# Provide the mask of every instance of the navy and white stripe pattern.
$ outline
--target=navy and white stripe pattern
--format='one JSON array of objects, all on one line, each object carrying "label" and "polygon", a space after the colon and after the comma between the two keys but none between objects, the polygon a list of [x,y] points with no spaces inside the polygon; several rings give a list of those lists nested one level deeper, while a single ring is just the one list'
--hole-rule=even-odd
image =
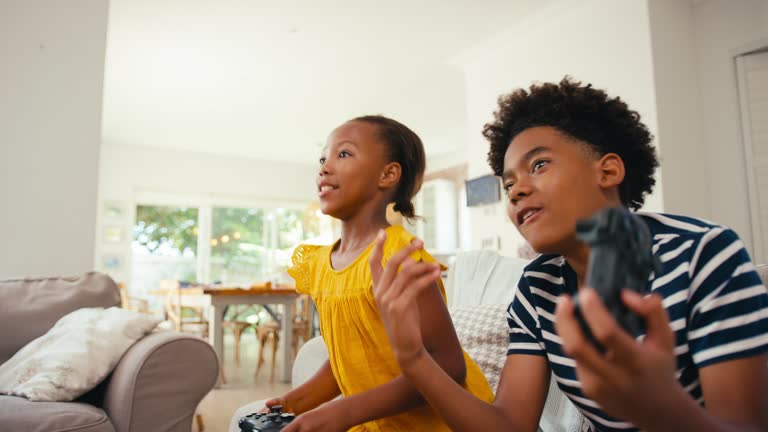
[{"label": "navy and white stripe pattern", "polygon": [[[653,252],[662,262],[662,270],[649,278],[647,290],[660,294],[670,319],[670,326],[676,336],[677,378],[695,401],[704,404],[698,371],[702,367],[727,360],[751,356],[768,351],[768,295],[742,242],[732,230],[693,218],[651,213],[637,213],[647,224],[653,236]],[[526,267],[513,300],[508,309],[509,339],[508,355],[515,354],[546,355],[559,386],[592,424],[593,430],[606,431],[636,430],[632,424],[606,416],[596,403],[583,395],[575,371],[575,362],[562,351],[560,338],[555,330],[554,315],[557,297],[564,293],[573,295],[577,288],[576,275],[562,256],[546,255],[538,258]]]}]

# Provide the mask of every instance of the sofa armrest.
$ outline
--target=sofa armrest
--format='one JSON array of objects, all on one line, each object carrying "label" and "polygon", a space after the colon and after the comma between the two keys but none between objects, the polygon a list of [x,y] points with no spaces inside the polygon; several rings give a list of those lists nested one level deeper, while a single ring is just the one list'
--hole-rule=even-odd
[{"label": "sofa armrest", "polygon": [[114,371],[105,391],[103,408],[111,420],[117,432],[155,431],[162,432],[190,432],[196,409],[201,400],[213,387],[219,375],[219,362],[211,346],[199,338],[177,332],[161,331],[152,333],[136,342],[123,356]]},{"label": "sofa armrest", "polygon": [[292,387],[297,387],[305,382],[312,377],[328,358],[328,351],[321,336],[317,336],[312,338],[302,345],[297,354],[294,363],[292,371]]}]

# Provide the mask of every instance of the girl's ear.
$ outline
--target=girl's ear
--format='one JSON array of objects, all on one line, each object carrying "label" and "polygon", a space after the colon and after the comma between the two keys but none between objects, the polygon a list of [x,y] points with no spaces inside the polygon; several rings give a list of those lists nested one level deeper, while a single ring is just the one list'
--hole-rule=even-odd
[{"label": "girl's ear", "polygon": [[625,177],[625,168],[623,160],[616,153],[607,153],[597,161],[598,175],[598,183],[602,188],[607,189],[615,187],[622,183]]},{"label": "girl's ear", "polygon": [[379,181],[379,187],[386,189],[393,187],[399,183],[402,174],[402,170],[401,165],[397,162],[391,162],[386,164],[381,172],[381,175]]}]

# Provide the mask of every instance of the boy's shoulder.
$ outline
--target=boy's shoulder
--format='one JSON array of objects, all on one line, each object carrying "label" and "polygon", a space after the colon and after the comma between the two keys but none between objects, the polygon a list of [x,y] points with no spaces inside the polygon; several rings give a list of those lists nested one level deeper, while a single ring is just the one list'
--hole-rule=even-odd
[{"label": "boy's shoulder", "polygon": [[550,284],[560,285],[565,284],[564,274],[567,264],[564,256],[553,254],[541,254],[525,266],[523,270],[522,278],[526,283],[531,284],[533,280],[542,279],[546,281]]},{"label": "boy's shoulder", "polygon": [[524,267],[524,272],[534,271],[532,272],[541,271],[556,271],[562,268],[565,263],[565,259],[563,255],[549,254],[540,254]]},{"label": "boy's shoulder", "polygon": [[703,219],[692,217],[672,214],[649,212],[638,212],[634,213],[641,218],[647,225],[651,233],[655,238],[661,236],[678,236],[687,238],[700,237],[713,230],[723,230],[728,228],[721,225]]}]

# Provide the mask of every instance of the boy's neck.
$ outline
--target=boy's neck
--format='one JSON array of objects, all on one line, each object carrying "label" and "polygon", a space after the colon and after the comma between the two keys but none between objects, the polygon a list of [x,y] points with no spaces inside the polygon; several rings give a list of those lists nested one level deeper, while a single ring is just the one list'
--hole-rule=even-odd
[{"label": "boy's neck", "polygon": [[582,282],[586,280],[586,273],[589,260],[589,256],[590,250],[589,246],[584,243],[579,242],[573,249],[563,254],[566,261],[571,268],[577,275],[578,286],[579,290],[582,286]]}]

